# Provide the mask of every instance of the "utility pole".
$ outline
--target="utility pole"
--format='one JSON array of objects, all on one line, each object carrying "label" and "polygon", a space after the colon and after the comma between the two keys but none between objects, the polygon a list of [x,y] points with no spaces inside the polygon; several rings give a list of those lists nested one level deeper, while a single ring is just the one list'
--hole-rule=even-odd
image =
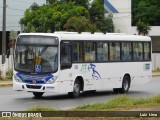
[{"label": "utility pole", "polygon": [[6,4],[6,0],[3,0],[3,14],[2,27],[3,31],[2,32],[2,77],[5,77],[6,73],[6,69],[5,66],[6,68],[5,64],[5,60],[6,56],[5,58],[6,54],[6,9],[7,5]]}]

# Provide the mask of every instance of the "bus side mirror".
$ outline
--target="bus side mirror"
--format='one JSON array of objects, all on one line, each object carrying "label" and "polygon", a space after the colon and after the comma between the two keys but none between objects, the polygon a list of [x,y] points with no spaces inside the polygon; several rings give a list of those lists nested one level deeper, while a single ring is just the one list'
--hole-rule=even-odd
[{"label": "bus side mirror", "polygon": [[10,49],[8,49],[7,52],[7,58],[9,58],[10,53]]}]

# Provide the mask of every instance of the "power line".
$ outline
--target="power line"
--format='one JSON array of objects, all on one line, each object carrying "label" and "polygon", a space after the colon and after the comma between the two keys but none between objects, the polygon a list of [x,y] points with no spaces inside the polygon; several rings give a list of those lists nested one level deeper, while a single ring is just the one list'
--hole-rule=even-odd
[{"label": "power line", "polygon": [[10,8],[8,5],[7,8],[11,10],[22,11],[24,12],[25,10],[18,9],[14,8]]}]

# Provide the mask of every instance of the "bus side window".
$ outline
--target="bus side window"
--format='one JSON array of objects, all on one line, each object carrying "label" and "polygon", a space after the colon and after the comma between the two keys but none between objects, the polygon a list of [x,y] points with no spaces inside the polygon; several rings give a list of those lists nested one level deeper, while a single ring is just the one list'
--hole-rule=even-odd
[{"label": "bus side window", "polygon": [[120,43],[118,42],[111,42],[109,43],[110,47],[110,61],[119,61],[120,59]]},{"label": "bus side window", "polygon": [[96,60],[95,57],[96,56],[95,51],[95,42],[85,42],[84,45],[84,49],[85,57],[84,55],[85,61],[86,62],[94,62]]},{"label": "bus side window", "polygon": [[133,57],[135,61],[141,61],[143,58],[143,46],[141,42],[137,42],[133,43]]},{"label": "bus side window", "polygon": [[132,44],[128,42],[124,42],[121,44],[122,48],[122,60],[125,61],[131,61],[132,59]]},{"label": "bus side window", "polygon": [[98,42],[97,45],[97,58],[98,62],[104,62],[108,61],[108,43],[106,42]]}]

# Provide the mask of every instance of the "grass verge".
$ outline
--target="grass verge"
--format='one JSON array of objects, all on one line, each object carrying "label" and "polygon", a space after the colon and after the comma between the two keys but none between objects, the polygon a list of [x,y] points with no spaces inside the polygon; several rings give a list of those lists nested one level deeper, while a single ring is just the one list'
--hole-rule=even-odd
[{"label": "grass verge", "polygon": [[99,111],[100,109],[100,111],[104,110],[102,111],[115,110],[127,110],[135,108],[152,107],[159,106],[160,109],[160,95],[158,96],[156,96],[148,98],[132,98],[125,95],[123,95],[118,97],[117,97],[108,101],[109,102],[103,103],[89,104],[87,105],[79,106],[73,109],[73,110],[77,110],[92,111]]},{"label": "grass verge", "polygon": [[[160,95],[147,98],[133,98],[129,97],[126,95],[122,95],[112,99],[105,103],[100,103],[90,104],[79,106],[75,108],[71,109],[68,110],[73,111],[103,111],[120,110],[129,110],[141,108],[150,108],[148,107],[155,108],[153,107],[157,108],[158,106],[160,110]],[[62,110],[50,108],[37,107],[33,107],[33,108],[26,110],[29,111],[60,111]]]}]

